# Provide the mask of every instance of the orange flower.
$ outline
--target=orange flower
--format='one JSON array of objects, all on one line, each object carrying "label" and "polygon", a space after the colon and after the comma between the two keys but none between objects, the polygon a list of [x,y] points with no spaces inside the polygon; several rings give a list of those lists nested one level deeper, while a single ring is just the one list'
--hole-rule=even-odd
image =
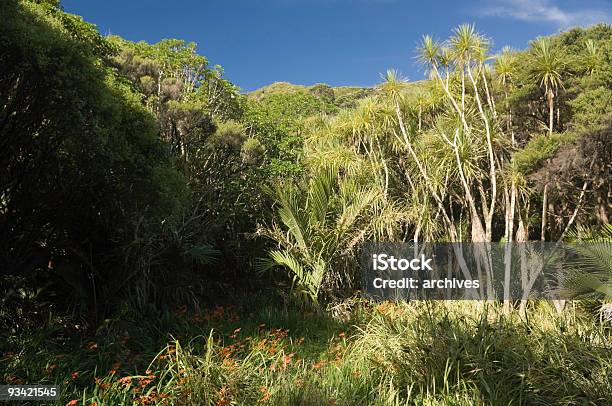
[{"label": "orange flower", "polygon": [[98,344],[92,341],[87,344],[87,349],[92,352],[97,350],[98,346]]},{"label": "orange flower", "polygon": [[71,373],[71,376],[74,381],[79,375],[80,371],[75,371]]},{"label": "orange flower", "polygon": [[122,384],[125,387],[129,386],[131,383],[132,377],[128,376],[124,377],[123,377],[118,380],[118,383]]},{"label": "orange flower", "polygon": [[342,338],[344,338],[346,336],[344,332],[343,331],[339,333],[339,337]]},{"label": "orange flower", "polygon": [[266,402],[267,401],[270,399],[271,395],[269,391],[266,387],[261,387],[260,390],[261,394],[262,392],[263,398],[262,396],[262,401]]},{"label": "orange flower", "polygon": [[323,360],[322,361],[315,363],[312,367],[312,368],[317,370],[324,366],[327,362]]},{"label": "orange flower", "polygon": [[95,377],[95,381],[96,385],[103,389],[104,390],[108,389],[110,386],[110,384],[108,383],[103,382],[101,378],[97,377]]},{"label": "orange flower", "polygon": [[119,362],[117,362],[112,365],[110,372],[111,375],[117,373],[122,364]]},{"label": "orange flower", "polygon": [[285,356],[284,355],[283,364],[283,369],[284,369],[291,363],[292,359],[295,355],[295,353],[291,353]]},{"label": "orange flower", "polygon": [[155,397],[150,395],[140,395],[136,400],[136,401],[138,404],[147,405],[151,404],[155,401]]},{"label": "orange flower", "polygon": [[78,405],[78,400],[74,399],[72,400],[71,400],[65,405],[68,406],[74,406]]},{"label": "orange flower", "polygon": [[230,338],[235,339],[237,335],[241,330],[241,328],[236,328],[233,333],[233,334],[229,336]]},{"label": "orange flower", "polygon": [[216,402],[216,406],[226,406],[230,404],[230,402],[228,398],[227,399],[228,392],[228,388],[224,387],[223,387],[219,389],[218,394],[218,395],[221,398]]},{"label": "orange flower", "polygon": [[6,377],[6,382],[9,384],[20,385],[25,384],[25,381],[21,378],[16,377],[11,375],[10,375]]}]

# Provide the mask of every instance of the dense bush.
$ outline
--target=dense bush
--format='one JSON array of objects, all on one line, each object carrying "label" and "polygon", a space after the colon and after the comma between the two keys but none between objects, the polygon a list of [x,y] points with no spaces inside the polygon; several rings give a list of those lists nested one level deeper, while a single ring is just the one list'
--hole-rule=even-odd
[{"label": "dense bush", "polygon": [[[181,206],[185,188],[184,179],[172,166],[166,145],[157,137],[155,119],[141,107],[138,96],[124,79],[104,63],[115,50],[92,26],[49,5],[9,1],[0,5],[3,23],[0,29],[0,93],[3,99],[0,112],[0,130],[2,137],[0,192],[0,266],[4,276],[11,275],[9,294],[2,299],[9,300],[20,289],[37,293],[38,297],[75,308],[91,317],[102,310],[131,282],[125,275],[125,265],[122,248],[133,236],[137,219],[142,216],[160,221]],[[34,284],[19,284],[20,277]]]}]

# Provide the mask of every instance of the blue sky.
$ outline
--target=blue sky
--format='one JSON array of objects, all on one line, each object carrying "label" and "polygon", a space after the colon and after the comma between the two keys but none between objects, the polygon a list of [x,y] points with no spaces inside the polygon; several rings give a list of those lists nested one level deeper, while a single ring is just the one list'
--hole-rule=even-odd
[{"label": "blue sky", "polygon": [[588,25],[598,22],[612,23],[612,2],[603,0],[457,0],[451,1],[363,0],[72,0],[61,0],[66,11],[81,15],[88,21],[96,24],[102,33],[116,34],[130,40],[156,42],[164,38],[179,38],[197,42],[199,53],[206,56],[212,64],[221,64],[225,70],[225,76],[246,92],[276,81],[286,81],[299,84],[327,83],[334,86],[346,85],[371,86],[379,81],[379,73],[391,68],[397,69],[411,80],[419,80],[424,76],[414,61],[415,47],[423,34],[430,34],[439,39],[447,38],[452,28],[464,22],[475,23],[477,30],[493,39],[494,50],[509,45],[518,49],[526,47],[528,41],[539,35],[548,35],[575,25]]}]

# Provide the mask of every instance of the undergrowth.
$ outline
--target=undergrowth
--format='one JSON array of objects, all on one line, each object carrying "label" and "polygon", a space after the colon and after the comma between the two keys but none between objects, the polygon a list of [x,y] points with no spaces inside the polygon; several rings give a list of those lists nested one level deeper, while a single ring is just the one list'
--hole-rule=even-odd
[{"label": "undergrowth", "polygon": [[1,372],[5,381],[13,383],[55,383],[62,388],[61,404],[97,405],[152,404],[183,405],[458,405],[491,404],[571,405],[582,404],[602,405],[612,399],[612,347],[609,327],[586,312],[572,307],[560,314],[548,303],[533,303],[523,318],[518,313],[504,314],[498,305],[472,302],[363,303],[353,310],[350,320],[339,322],[325,315],[258,306],[259,311],[217,307],[201,314],[188,314],[183,308],[155,319],[110,323],[97,336],[75,348],[43,337],[22,342],[21,352],[4,352]]}]

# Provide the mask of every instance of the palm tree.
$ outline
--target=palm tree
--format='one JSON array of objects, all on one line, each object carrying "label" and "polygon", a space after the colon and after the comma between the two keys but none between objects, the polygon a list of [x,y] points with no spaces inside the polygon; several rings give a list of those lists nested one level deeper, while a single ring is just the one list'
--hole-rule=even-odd
[{"label": "palm tree", "polygon": [[515,53],[508,47],[504,47],[501,54],[496,57],[494,65],[497,83],[502,87],[504,93],[505,107],[508,115],[507,124],[507,128],[512,137],[512,146],[515,146],[514,134],[512,130],[512,113],[509,102],[509,91],[513,83],[517,68],[518,61]]},{"label": "palm tree", "polygon": [[578,226],[568,234],[568,240],[573,243],[568,246],[569,251],[573,254],[572,258],[564,263],[561,275],[561,285],[557,290],[558,294],[576,299],[594,299],[604,301],[601,310],[606,319],[612,320],[612,225],[608,224],[600,229]]},{"label": "palm tree", "polygon": [[563,87],[562,77],[566,64],[566,57],[563,49],[552,44],[550,38],[544,37],[540,37],[531,43],[534,55],[534,62],[532,68],[532,74],[535,80],[539,82],[540,87],[544,88],[548,106],[549,114],[549,126],[548,124],[549,135],[552,135],[553,129],[554,107],[554,101],[555,93],[559,87]]},{"label": "palm tree", "polygon": [[307,305],[318,305],[321,297],[332,298],[339,290],[349,288],[356,281],[353,272],[355,268],[353,251],[366,237],[383,238],[383,234],[393,229],[395,224],[401,219],[401,212],[392,204],[382,200],[381,190],[374,185],[361,184],[353,177],[341,177],[337,167],[332,163],[325,168],[319,168],[305,184],[298,185],[283,183],[277,184],[273,192],[278,208],[278,217],[272,227],[259,230],[259,234],[265,235],[277,243],[278,248],[269,252],[270,259],[264,264],[266,268],[281,267],[288,270],[293,282],[292,293]]},{"label": "palm tree", "polygon": [[465,111],[466,82],[465,77],[466,68],[473,62],[475,48],[477,47],[477,36],[473,25],[467,24],[463,24],[453,30],[454,35],[450,39],[450,44],[452,48],[454,58],[461,75],[461,105],[462,111]]}]

